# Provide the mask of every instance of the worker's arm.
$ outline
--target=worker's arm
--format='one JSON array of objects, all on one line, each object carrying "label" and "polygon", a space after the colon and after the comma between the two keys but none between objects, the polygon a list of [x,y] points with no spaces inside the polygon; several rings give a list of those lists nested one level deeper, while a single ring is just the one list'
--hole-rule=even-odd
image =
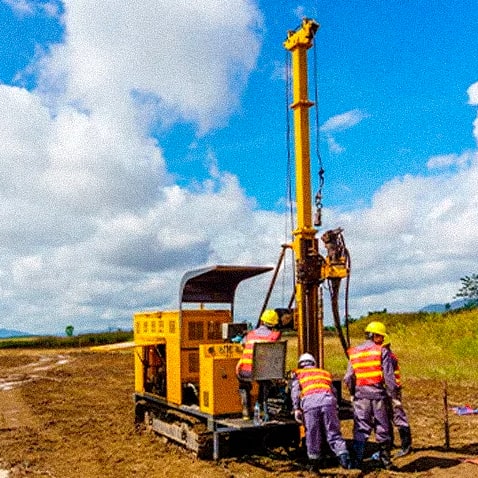
[{"label": "worker's arm", "polygon": [[291,385],[291,398],[293,411],[295,420],[299,423],[303,423],[303,416],[300,404],[300,386],[299,381],[294,373]]},{"label": "worker's arm", "polygon": [[348,389],[351,395],[354,396],[355,394],[355,387],[356,379],[354,371],[350,361],[349,361],[346,372],[344,378],[344,382]]},{"label": "worker's arm", "polygon": [[399,396],[399,388],[397,385],[394,372],[394,368],[392,356],[389,350],[385,346],[382,349],[382,366],[383,376],[387,393],[392,399],[397,399]]},{"label": "worker's arm", "polygon": [[291,399],[293,411],[294,410],[300,409],[300,386],[299,381],[296,376],[297,375],[293,374],[291,385]]}]

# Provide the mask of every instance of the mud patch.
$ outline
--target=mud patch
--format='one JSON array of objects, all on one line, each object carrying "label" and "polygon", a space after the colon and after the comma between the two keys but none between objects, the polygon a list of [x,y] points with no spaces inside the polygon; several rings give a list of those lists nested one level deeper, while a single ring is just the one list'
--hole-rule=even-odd
[{"label": "mud patch", "polygon": [[[39,425],[39,422],[32,412],[30,407],[26,405],[18,388],[28,385],[39,380],[58,381],[59,379],[55,377],[46,375],[52,370],[60,366],[68,363],[70,359],[67,355],[59,354],[48,355],[30,356],[30,361],[25,361],[25,363],[13,364],[2,369],[0,377],[0,430],[9,430],[24,427],[35,427]],[[9,364],[9,360],[5,360],[5,363]]]},{"label": "mud patch", "polygon": [[7,390],[2,392],[0,398],[0,430],[9,430],[22,427],[36,427],[40,424],[32,413],[30,407],[26,405],[18,389],[14,389],[12,390]]}]

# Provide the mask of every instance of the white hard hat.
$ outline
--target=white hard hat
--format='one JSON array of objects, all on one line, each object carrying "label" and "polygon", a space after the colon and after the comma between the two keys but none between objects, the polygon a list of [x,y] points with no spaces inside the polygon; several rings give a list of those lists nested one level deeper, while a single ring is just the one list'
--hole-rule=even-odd
[{"label": "white hard hat", "polygon": [[312,365],[316,366],[316,361],[313,355],[309,353],[304,353],[299,357],[298,364],[299,366],[303,365],[308,362]]}]

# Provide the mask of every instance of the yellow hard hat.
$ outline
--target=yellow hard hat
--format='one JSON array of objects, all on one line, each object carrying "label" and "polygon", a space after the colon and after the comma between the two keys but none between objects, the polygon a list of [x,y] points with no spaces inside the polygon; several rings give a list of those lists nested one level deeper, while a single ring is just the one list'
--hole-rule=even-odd
[{"label": "yellow hard hat", "polygon": [[387,333],[385,336],[384,334],[384,339],[382,343],[382,346],[387,346],[391,344],[390,336]]},{"label": "yellow hard hat", "polygon": [[269,326],[274,327],[278,325],[279,321],[279,317],[276,311],[271,309],[268,309],[263,312],[260,319],[263,323]]},{"label": "yellow hard hat", "polygon": [[380,335],[385,337],[387,334],[386,330],[386,326],[381,322],[377,321],[373,321],[369,323],[365,329],[365,332]]}]

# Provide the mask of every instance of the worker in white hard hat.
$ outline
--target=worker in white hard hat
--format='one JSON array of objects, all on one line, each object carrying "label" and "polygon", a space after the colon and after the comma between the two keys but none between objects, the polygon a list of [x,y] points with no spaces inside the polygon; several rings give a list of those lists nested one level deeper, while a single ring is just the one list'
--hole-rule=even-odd
[{"label": "worker in white hard hat", "polygon": [[389,348],[392,359],[394,370],[395,378],[398,388],[397,397],[393,400],[391,400],[392,423],[398,430],[401,443],[401,448],[395,456],[399,457],[408,455],[412,450],[412,440],[411,431],[407,415],[403,407],[402,400],[402,384],[399,364],[397,357],[391,349],[391,341],[389,336],[387,334],[381,346]]},{"label": "worker in white hard hat", "polygon": [[[259,342],[277,342],[281,337],[281,332],[275,329],[279,323],[279,316],[275,310],[269,309],[263,312],[260,318],[259,326],[247,334],[243,342],[244,348],[242,356],[238,362],[236,368],[236,372],[239,382],[239,390],[242,406],[242,413],[243,419],[248,420],[251,418],[251,402],[250,393],[252,386],[253,355],[254,343]],[[259,404],[262,409],[263,421],[269,420],[267,405],[267,400],[269,391],[271,384],[269,381],[259,381],[259,395],[258,400]]]},{"label": "worker in white hard hat", "polygon": [[325,437],[331,449],[337,457],[341,466],[346,469],[351,469],[351,462],[346,443],[341,434],[337,400],[332,383],[332,377],[329,371],[317,367],[315,357],[309,353],[303,353],[298,360],[298,368],[292,372],[291,397],[295,420],[304,425],[307,454],[311,471],[317,471],[321,466],[323,439]]},{"label": "worker in white hard hat", "polygon": [[359,345],[348,350],[349,361],[344,381],[353,399],[354,417],[353,437],[354,467],[361,468],[366,443],[372,432],[376,433],[375,438],[380,447],[379,458],[380,464],[387,469],[393,469],[391,458],[392,436],[392,428],[388,413],[389,401],[398,398],[398,388],[395,378],[391,353],[386,347],[382,347],[383,342],[388,336],[386,327],[382,322],[372,321],[365,328],[366,341]]}]

